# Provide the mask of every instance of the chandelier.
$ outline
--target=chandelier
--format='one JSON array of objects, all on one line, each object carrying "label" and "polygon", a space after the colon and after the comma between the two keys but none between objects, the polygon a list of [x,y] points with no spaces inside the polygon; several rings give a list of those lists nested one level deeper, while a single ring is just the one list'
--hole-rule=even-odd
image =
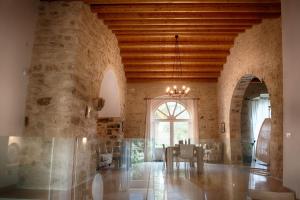
[{"label": "chandelier", "polygon": [[[175,35],[175,57],[173,67],[173,74],[172,72],[173,81],[175,82],[176,77],[179,79],[177,79],[178,81],[181,76],[182,78],[182,69],[180,57],[179,44],[178,46],[179,41],[178,40],[179,36],[177,35]],[[190,92],[190,88],[185,85],[179,85],[179,87],[174,83],[173,86],[167,86],[166,90],[166,94],[171,97],[178,97],[176,98],[185,97]]]}]

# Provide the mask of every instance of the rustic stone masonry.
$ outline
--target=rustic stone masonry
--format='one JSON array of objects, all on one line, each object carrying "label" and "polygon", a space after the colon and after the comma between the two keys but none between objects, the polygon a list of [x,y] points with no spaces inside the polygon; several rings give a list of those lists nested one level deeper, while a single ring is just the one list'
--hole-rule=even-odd
[{"label": "rustic stone masonry", "polygon": [[[153,98],[165,95],[165,88],[169,85],[173,85],[173,82],[149,82],[147,83],[129,83],[127,86],[126,110],[125,133],[125,137],[134,138],[144,138],[145,130],[146,108],[146,102],[144,98],[149,97]],[[214,140],[218,140],[219,134],[218,130],[217,117],[217,83],[203,82],[185,82],[182,84],[187,84],[191,89],[190,96],[199,98],[198,104],[199,134],[200,140],[204,141],[213,139]]]},{"label": "rustic stone masonry", "polygon": [[29,71],[29,81],[26,114],[28,118],[28,125],[26,128],[26,135],[33,135],[62,136],[68,137],[77,136],[83,136],[96,133],[96,114],[94,111],[89,119],[85,117],[85,113],[86,105],[91,105],[91,101],[95,98],[99,96],[100,86],[104,71],[108,68],[112,68],[116,74],[119,81],[122,113],[124,113],[126,83],[117,40],[112,32],[95,15],[91,13],[89,6],[81,2],[41,2],[33,51],[32,64]]},{"label": "rustic stone masonry", "polygon": [[[100,87],[104,71],[109,68],[115,72],[119,84],[121,101],[121,117],[124,117],[125,98],[126,86],[126,80],[116,37],[103,23],[97,16],[90,11],[90,7],[82,2],[76,1],[69,2],[51,1],[41,1],[39,9],[39,13],[35,35],[35,40],[33,50],[32,62],[29,72],[28,96],[26,106],[27,125],[25,129],[25,136],[37,136],[44,137],[69,138],[73,143],[68,150],[72,152],[69,159],[72,163],[63,168],[66,159],[58,154],[55,158],[55,170],[62,170],[53,172],[53,180],[59,179],[60,174],[76,171],[76,179],[72,176],[68,176],[64,183],[58,183],[64,186],[55,189],[63,189],[73,187],[78,187],[76,199],[91,199],[90,194],[87,194],[88,185],[96,171],[96,158],[95,160],[97,141],[94,137],[97,137],[97,113],[92,109],[88,118],[86,114],[87,106],[91,107],[93,99],[98,97],[100,93]],[[39,178],[29,180],[32,174],[23,173],[22,177],[28,186],[32,181],[39,180]],[[29,166],[34,162],[22,164]],[[84,141],[81,137],[87,137]],[[46,166],[51,167],[50,162]],[[70,168],[75,165],[77,168]],[[69,155],[64,151],[64,155]]]},{"label": "rustic stone masonry", "polygon": [[[238,124],[240,121],[241,106],[244,94],[250,79],[256,77],[264,81],[269,92],[272,110],[272,132],[270,156],[270,168],[272,176],[278,177],[282,177],[282,142],[283,138],[282,121],[282,64],[281,41],[281,19],[268,19],[241,34],[235,39],[235,43],[232,49],[219,79],[218,86],[218,98],[219,122],[225,122],[226,130],[222,137],[225,144],[224,158],[226,162],[238,163],[241,162],[240,133],[240,128]],[[243,84],[242,89],[235,93],[238,83]],[[238,101],[239,108],[232,106],[232,100]],[[238,114],[233,115],[237,117],[232,116],[233,112]],[[241,83],[240,80],[244,81]]]},{"label": "rustic stone masonry", "polygon": [[121,118],[99,118],[97,122],[98,132],[99,136],[103,139],[103,143],[101,144],[105,144],[106,148],[110,148],[113,149],[114,147],[118,147],[121,145],[120,144],[124,138],[123,126],[123,122]]}]

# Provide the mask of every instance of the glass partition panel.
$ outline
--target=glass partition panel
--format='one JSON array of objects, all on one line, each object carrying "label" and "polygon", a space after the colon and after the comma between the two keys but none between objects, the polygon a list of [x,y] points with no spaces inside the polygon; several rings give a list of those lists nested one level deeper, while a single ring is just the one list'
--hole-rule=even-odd
[{"label": "glass partition panel", "polygon": [[[57,200],[80,199],[88,199],[92,196],[91,188],[95,175],[99,174],[102,178],[103,195],[107,197],[107,195],[126,192],[128,196],[135,194],[129,191],[139,190],[138,187],[142,186],[144,191],[148,190],[147,185],[138,184],[147,177],[145,171],[149,170],[145,163],[145,140],[137,138],[131,139],[123,139],[115,143],[113,149],[109,151],[104,138],[96,137],[56,138],[46,137],[19,137],[11,136],[9,137],[0,137],[0,199],[53,199]],[[153,141],[148,143],[154,144]]]},{"label": "glass partition panel", "polygon": [[70,196],[70,191],[72,187],[72,183],[74,158],[74,151],[75,139],[36,137],[25,137],[9,136],[0,138],[0,153],[1,157],[0,166],[0,198],[4,198],[8,199],[13,198],[29,198],[52,199],[52,195],[55,194],[58,199],[68,199]]}]

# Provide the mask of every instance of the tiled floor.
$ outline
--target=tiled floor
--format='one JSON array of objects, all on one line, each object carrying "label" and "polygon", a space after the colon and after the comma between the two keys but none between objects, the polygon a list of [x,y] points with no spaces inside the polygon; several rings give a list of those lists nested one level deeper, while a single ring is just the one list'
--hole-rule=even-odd
[{"label": "tiled floor", "polygon": [[[218,164],[205,164],[204,169],[202,174],[197,174],[196,169],[185,170],[182,163],[179,169],[175,169],[173,173],[167,173],[163,167],[162,163],[157,162],[155,163],[143,163],[137,164],[128,170],[124,169],[106,169],[101,171],[104,185],[104,200],[242,200],[247,199],[247,195],[248,189],[256,189],[270,191],[286,192],[288,190],[283,187],[280,181],[260,175],[250,174],[250,167]],[[6,192],[0,192],[0,199],[13,199],[17,198],[40,199],[48,199],[48,191],[21,190],[9,190]],[[68,199],[63,197],[61,192],[51,192],[52,199]],[[57,195],[61,198],[56,197]]]},{"label": "tiled floor", "polygon": [[248,167],[217,164],[205,164],[203,173],[199,175],[192,169],[188,173],[183,166],[176,170],[172,174],[168,174],[163,168],[161,163],[145,163],[133,166],[129,171],[123,170],[105,170],[101,172],[104,184],[104,200],[142,200],[146,199],[151,200],[180,200],[216,200],[214,199],[221,200],[240,200],[247,199],[248,188],[272,191],[288,191],[282,187],[279,181],[263,176],[251,174]]}]

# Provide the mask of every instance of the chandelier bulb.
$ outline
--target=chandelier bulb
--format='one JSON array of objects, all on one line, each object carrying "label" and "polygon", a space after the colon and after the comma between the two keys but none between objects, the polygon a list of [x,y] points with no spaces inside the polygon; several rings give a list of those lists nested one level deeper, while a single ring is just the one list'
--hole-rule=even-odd
[{"label": "chandelier bulb", "polygon": [[189,93],[190,89],[190,87],[188,87],[185,85],[184,85],[177,87],[177,85],[172,85],[174,86],[169,87],[171,86],[167,86],[166,89],[166,94],[172,97],[184,97]]},{"label": "chandelier bulb", "polygon": [[170,87],[167,87],[166,90],[167,94],[170,90]]}]

